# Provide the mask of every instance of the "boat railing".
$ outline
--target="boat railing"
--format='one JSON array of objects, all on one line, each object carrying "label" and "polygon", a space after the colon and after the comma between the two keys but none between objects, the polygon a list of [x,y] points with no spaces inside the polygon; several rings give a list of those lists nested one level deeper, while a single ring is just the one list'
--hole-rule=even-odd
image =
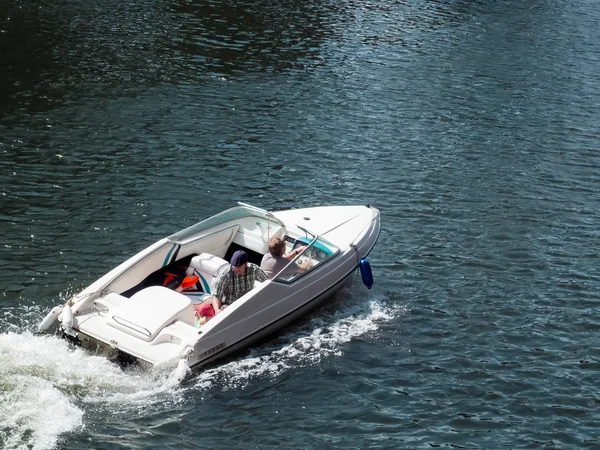
[{"label": "boat railing", "polygon": [[204,230],[214,227],[220,226],[225,223],[238,221],[248,217],[257,217],[265,220],[272,221],[283,227],[285,226],[281,220],[277,218],[271,213],[265,210],[244,204],[239,205],[221,212],[215,215],[203,220],[168,237],[168,239],[174,242],[179,241],[184,241],[190,238]]},{"label": "boat railing", "polygon": [[249,209],[259,212],[265,215],[272,221],[278,224],[283,227],[285,227],[285,224],[281,220],[274,216],[271,212],[264,209],[253,206],[242,202],[238,202],[238,205],[242,206]]},{"label": "boat railing", "polygon": [[131,329],[139,333],[148,337],[148,338],[152,337],[152,333],[146,328],[138,325],[125,319],[121,318],[117,316],[113,315],[112,319],[120,325]]}]

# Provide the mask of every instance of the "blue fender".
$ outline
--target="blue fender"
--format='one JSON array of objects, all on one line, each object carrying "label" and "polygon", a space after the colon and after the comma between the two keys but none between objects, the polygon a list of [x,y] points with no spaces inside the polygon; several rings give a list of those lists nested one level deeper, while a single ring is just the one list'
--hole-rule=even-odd
[{"label": "blue fender", "polygon": [[363,282],[367,287],[369,289],[371,289],[373,282],[373,277],[371,267],[369,262],[366,257],[360,260],[359,266]]}]

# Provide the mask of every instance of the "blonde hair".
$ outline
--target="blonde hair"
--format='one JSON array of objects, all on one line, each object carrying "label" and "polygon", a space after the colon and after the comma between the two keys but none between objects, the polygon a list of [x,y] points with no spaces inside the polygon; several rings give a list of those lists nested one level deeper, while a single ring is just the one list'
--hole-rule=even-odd
[{"label": "blonde hair", "polygon": [[273,237],[270,241],[268,247],[269,253],[274,257],[278,257],[282,255],[285,247],[285,242],[282,238],[278,237]]}]

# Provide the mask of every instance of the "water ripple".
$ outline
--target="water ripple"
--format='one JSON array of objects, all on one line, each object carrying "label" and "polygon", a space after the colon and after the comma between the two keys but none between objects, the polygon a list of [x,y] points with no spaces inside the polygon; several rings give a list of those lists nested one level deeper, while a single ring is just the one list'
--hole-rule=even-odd
[{"label": "water ripple", "polygon": [[[598,401],[600,272],[598,268],[600,177],[597,121],[599,52],[596,39],[600,16],[587,2],[532,1],[341,2],[187,1],[128,3],[41,0],[0,5],[0,51],[5,69],[0,80],[0,213],[1,359],[0,381],[8,395],[0,413],[11,425],[0,432],[0,442],[7,448],[163,448],[167,447],[330,448],[597,448]],[[134,253],[165,236],[234,204],[238,200],[269,208],[361,203],[376,205],[382,212],[382,233],[371,258],[377,281],[370,296],[353,279],[341,298],[253,351],[197,376],[188,385],[173,388],[165,374],[129,374],[32,333],[47,308],[61,302]],[[56,406],[43,411],[33,406],[39,396]],[[21,414],[13,420],[8,414],[16,404]]]}]

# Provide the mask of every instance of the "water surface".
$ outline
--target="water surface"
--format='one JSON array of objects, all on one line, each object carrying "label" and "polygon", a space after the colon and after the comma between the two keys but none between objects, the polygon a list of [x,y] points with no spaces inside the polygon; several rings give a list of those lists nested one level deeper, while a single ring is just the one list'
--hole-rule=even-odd
[{"label": "water surface", "polygon": [[[115,1],[41,0],[0,3],[0,235],[0,387],[0,445],[7,449],[258,448],[470,448],[597,449],[600,394],[599,305],[600,136],[596,111],[600,98],[599,13],[594,2],[584,0],[356,2],[181,1],[124,3]],[[166,372],[124,372],[107,361],[70,348],[56,337],[32,334],[45,312],[152,242],[233,205],[237,200],[271,209],[337,204],[372,204],[382,211],[382,233],[371,257],[376,285],[368,291],[355,276],[333,301],[266,342],[178,387]]]}]

